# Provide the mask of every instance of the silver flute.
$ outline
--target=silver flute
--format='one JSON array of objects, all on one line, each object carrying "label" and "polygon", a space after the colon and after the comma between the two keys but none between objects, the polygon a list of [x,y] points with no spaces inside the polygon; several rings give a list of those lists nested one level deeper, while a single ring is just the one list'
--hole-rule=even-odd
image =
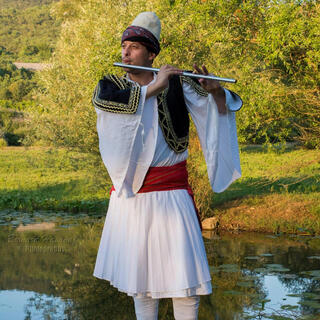
[{"label": "silver flute", "polygon": [[[238,81],[234,79],[217,77],[212,75],[206,75],[193,73],[184,71],[182,74],[183,75],[189,77],[207,79],[220,81],[227,82],[235,83]],[[133,65],[130,65],[116,62],[112,64],[115,66],[132,69],[148,71],[154,72],[158,73],[160,69],[156,68]]]}]

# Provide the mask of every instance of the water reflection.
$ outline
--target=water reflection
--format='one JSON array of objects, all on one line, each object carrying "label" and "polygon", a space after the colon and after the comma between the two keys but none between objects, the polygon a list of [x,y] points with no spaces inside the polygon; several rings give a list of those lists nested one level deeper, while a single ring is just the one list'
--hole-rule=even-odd
[{"label": "water reflection", "polygon": [[320,251],[320,239],[316,237],[296,237],[270,236],[255,234],[241,234],[237,235],[225,234],[221,236],[215,236],[211,239],[206,241],[207,250],[213,276],[213,281],[216,285],[212,300],[215,312],[215,319],[300,319],[303,315],[312,319],[319,319],[320,309],[320,298],[319,283],[320,270],[319,259],[309,259],[310,256],[318,256]]},{"label": "water reflection", "polygon": [[[119,292],[102,280],[95,279],[92,274],[103,222],[80,223],[76,226],[65,228],[58,227],[45,230],[32,230],[19,232],[14,227],[0,227],[0,319],[111,319],[115,320],[135,319],[132,300],[124,294]],[[199,314],[199,320],[220,319],[226,320],[247,319],[301,319],[302,315],[314,319],[320,319],[320,258],[320,239],[315,237],[292,237],[270,236],[255,234],[223,234],[219,235],[209,235],[210,239],[205,239],[214,290],[213,294],[202,298]],[[160,304],[159,319],[174,319],[170,299],[163,299]],[[14,310],[19,310],[19,315],[7,316]]]},{"label": "water reflection", "polygon": [[2,290],[0,293],[0,319],[30,319],[34,320],[39,319],[62,319],[66,317],[65,310],[69,300],[62,300],[61,298],[38,293],[32,291],[10,290]]}]

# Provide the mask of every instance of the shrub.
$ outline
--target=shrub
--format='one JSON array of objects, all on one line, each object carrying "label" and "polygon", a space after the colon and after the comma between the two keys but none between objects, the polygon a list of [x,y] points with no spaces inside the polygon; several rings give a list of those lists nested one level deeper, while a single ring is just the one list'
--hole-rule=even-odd
[{"label": "shrub", "polygon": [[1,137],[0,138],[0,148],[8,146],[7,145],[7,143],[5,139]]}]

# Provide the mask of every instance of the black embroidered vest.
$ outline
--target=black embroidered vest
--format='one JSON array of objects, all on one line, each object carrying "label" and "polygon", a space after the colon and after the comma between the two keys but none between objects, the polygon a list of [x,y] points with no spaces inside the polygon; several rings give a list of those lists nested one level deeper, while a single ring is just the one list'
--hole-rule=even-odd
[{"label": "black embroidered vest", "polygon": [[[187,108],[184,99],[182,85],[182,81],[188,82],[199,95],[207,96],[207,92],[201,87],[197,80],[181,76],[173,76],[169,81],[169,86],[157,96],[158,106],[159,124],[163,133],[165,140],[171,149],[178,153],[184,152],[188,148],[189,134],[189,117]],[[109,75],[100,80],[95,89],[92,102],[95,107],[109,112],[132,114],[136,112],[139,104],[141,88],[136,86],[125,78],[113,75]]]}]

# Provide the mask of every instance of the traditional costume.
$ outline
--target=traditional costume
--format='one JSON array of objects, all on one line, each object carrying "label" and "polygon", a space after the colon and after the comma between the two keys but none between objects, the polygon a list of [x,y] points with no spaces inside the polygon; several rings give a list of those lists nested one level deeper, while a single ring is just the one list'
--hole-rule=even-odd
[{"label": "traditional costume", "polygon": [[[225,89],[227,114],[219,114],[213,96],[205,91],[197,81],[181,76],[175,76],[170,79],[168,88],[156,97],[146,98],[147,86],[141,86],[126,76],[106,75],[96,86],[92,101],[97,113],[97,129],[101,155],[114,186],[110,201],[96,261],[94,276],[107,280],[120,291],[134,297],[150,297],[154,298],[199,296],[211,293],[211,279],[200,227],[190,189],[187,182],[185,164],[188,154],[189,114],[194,121],[205,158],[210,182],[214,192],[222,192],[235,180],[241,177],[234,111],[239,110],[242,104],[241,99],[234,93]],[[130,39],[141,34],[140,29],[152,30],[134,24],[124,32],[123,39]],[[151,41],[143,40],[150,49],[159,50]],[[157,79],[154,73],[154,79],[149,85]]]}]

